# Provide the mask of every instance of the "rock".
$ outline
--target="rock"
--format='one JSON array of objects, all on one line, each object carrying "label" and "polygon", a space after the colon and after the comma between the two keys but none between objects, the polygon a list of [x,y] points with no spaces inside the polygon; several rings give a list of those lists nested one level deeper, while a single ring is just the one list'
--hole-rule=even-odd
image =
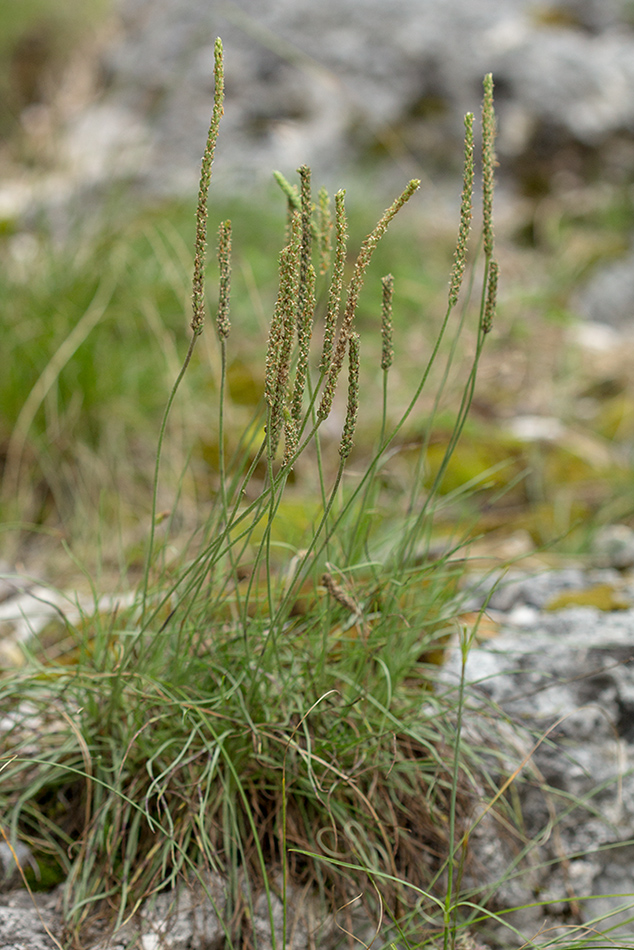
[{"label": "rock", "polygon": [[[586,571],[570,568],[536,575],[515,571],[506,577],[485,577],[468,593],[474,603],[497,611],[502,633],[471,648],[466,665],[465,707],[461,738],[462,754],[481,784],[481,799],[474,810],[463,887],[520,933],[512,934],[494,923],[490,944],[516,947],[548,928],[550,939],[566,934],[566,928],[590,926],[597,916],[613,915],[598,930],[619,926],[609,937],[612,946],[630,945],[634,936],[630,907],[634,885],[634,609],[607,612],[586,606],[548,612],[544,609],[560,593],[624,579],[615,569]],[[224,945],[224,931],[219,919],[225,907],[225,888],[220,878],[212,874],[203,883],[155,895],[130,924],[107,940],[96,935],[89,950],[191,950],[214,950]],[[0,950],[48,950],[52,945],[25,891],[4,895],[0,905]],[[323,950],[334,947],[341,936],[336,919],[327,917],[299,890],[291,890],[287,925],[288,949],[299,950],[314,941]],[[283,924],[280,880],[272,880],[271,908],[262,894],[253,907],[253,929],[259,948],[271,947],[271,918],[279,947]],[[460,680],[460,650],[449,650],[445,666],[439,670],[440,686],[453,694]],[[56,909],[59,895],[35,895],[47,926],[58,939],[63,927]],[[372,926],[358,912],[352,930],[366,945],[372,940]],[[503,791],[491,806],[496,790]],[[513,813],[503,812],[506,801]]]},{"label": "rock", "polygon": [[9,599],[27,591],[34,586],[35,582],[33,578],[26,576],[15,571],[7,562],[0,560],[0,604]]},{"label": "rock", "polygon": [[[189,950],[192,946],[198,950],[223,950],[226,940],[223,918],[226,902],[226,886],[218,875],[210,875],[204,883],[160,894],[146,903],[141,913],[142,950]],[[314,938],[324,950],[333,946],[334,941],[340,934],[332,916],[324,916],[315,898],[305,894],[301,889],[289,885],[287,907],[285,950],[303,950]],[[283,904],[280,897],[282,885],[281,879],[272,878],[269,896],[263,891],[253,904],[253,944],[262,950],[283,945],[284,919]],[[364,935],[373,935],[366,918],[356,918],[355,922],[361,925]],[[271,933],[271,922],[275,932],[273,940]]]},{"label": "rock", "polygon": [[[96,932],[84,936],[84,944],[93,950],[222,950],[227,940],[225,926],[226,886],[218,875],[210,874],[203,881],[162,892],[147,900],[136,916],[112,935]],[[17,890],[3,895],[0,901],[0,950],[51,950],[56,945],[46,931],[46,927],[57,941],[62,939],[61,892],[60,887],[50,894],[29,894],[24,890]],[[334,946],[341,939],[341,931],[332,915],[324,916],[316,899],[305,894],[301,889],[289,886],[285,950],[303,950],[314,939],[325,950]],[[277,892],[282,881],[273,880],[269,903],[265,893],[260,894],[253,906],[253,944],[262,950],[281,946],[284,927],[283,903]],[[372,940],[374,928],[362,911],[353,909],[350,920],[359,939]],[[467,944],[464,950],[478,950],[478,946]],[[271,920],[275,931],[274,940],[271,936]],[[108,931],[105,921],[101,931]]]},{"label": "rock", "polygon": [[599,564],[622,570],[634,567],[634,529],[626,525],[618,524],[605,526],[598,531],[595,539],[593,552]]},{"label": "rock", "polygon": [[[471,649],[466,668],[465,747],[479,747],[499,788],[511,775],[515,809],[522,814],[522,837],[507,836],[486,812],[487,823],[469,837],[474,855],[470,881],[490,895],[491,905],[498,910],[525,909],[503,916],[529,940],[544,926],[589,925],[596,915],[616,914],[597,929],[620,926],[610,937],[628,939],[634,935],[632,920],[634,809],[634,609],[606,614],[588,606],[536,614],[532,628],[515,628],[508,621],[501,635]],[[441,674],[446,683],[456,684],[460,675],[460,654],[456,649]],[[526,907],[536,901],[547,901],[541,909]]]},{"label": "rock", "polygon": [[620,330],[629,329],[634,325],[634,249],[631,249],[624,257],[599,268],[586,285],[579,292],[577,296],[576,308],[579,314],[589,321],[604,324]]},{"label": "rock", "polygon": [[6,890],[20,882],[21,877],[18,862],[23,871],[29,865],[37,876],[39,869],[29,848],[18,841],[10,847],[5,841],[0,841],[0,891]]},{"label": "rock", "polygon": [[595,144],[633,124],[634,39],[624,28],[624,4],[567,2],[567,27],[537,16],[531,0],[437,0],[423,4],[415,0],[396,0],[387,6],[379,0],[325,0],[317,5],[307,0],[245,1],[214,9],[202,0],[150,0],[125,0],[122,6],[123,35],[105,54],[112,86],[108,99],[128,106],[148,126],[165,179],[196,175],[210,109],[213,39],[218,34],[225,40],[227,60],[227,163],[292,171],[303,160],[322,170],[331,169],[349,154],[353,134],[366,143],[394,126],[415,146],[430,136],[461,143],[463,112],[478,107],[482,76],[492,70],[499,88],[501,150],[517,152],[527,148],[538,124],[553,125],[577,142]]},{"label": "rock", "polygon": [[35,895],[33,900],[25,890],[4,896],[0,906],[0,950],[54,950],[56,945],[50,934],[58,938],[61,934],[61,919],[55,908],[59,894]]},{"label": "rock", "polygon": [[159,894],[147,902],[141,913],[143,934],[141,938],[143,950],[186,950],[193,946],[201,950],[221,950],[224,944],[224,931],[220,921],[226,900],[223,882],[218,876],[210,875],[203,885]]},{"label": "rock", "polygon": [[[625,0],[565,0],[540,7],[531,0],[396,0],[387,5],[381,0],[237,0],[230,4],[211,4],[204,0],[120,0],[118,29],[106,43],[96,68],[107,79],[97,100],[66,109],[60,151],[77,187],[87,188],[116,179],[134,180],[154,193],[195,193],[213,96],[213,46],[216,35],[223,37],[226,54],[226,108],[214,174],[219,187],[241,188],[277,168],[290,175],[301,162],[311,163],[317,178],[338,186],[342,169],[369,151],[399,149],[416,171],[422,161],[435,161],[439,168],[460,168],[464,112],[479,109],[482,76],[490,70],[495,76],[501,159],[522,156],[530,163],[545,156],[569,176],[576,161],[569,150],[606,146],[615,155],[614,139],[620,136],[626,152],[634,118],[634,41]],[[628,151],[617,174],[627,173],[632,158]]]},{"label": "rock", "polygon": [[493,572],[475,580],[468,579],[469,591],[464,610],[477,610],[486,605],[487,609],[506,612],[521,606],[544,608],[554,595],[564,590],[582,589],[590,583],[587,576],[580,568],[568,568],[561,570],[551,570],[536,574],[513,570],[505,572]]}]

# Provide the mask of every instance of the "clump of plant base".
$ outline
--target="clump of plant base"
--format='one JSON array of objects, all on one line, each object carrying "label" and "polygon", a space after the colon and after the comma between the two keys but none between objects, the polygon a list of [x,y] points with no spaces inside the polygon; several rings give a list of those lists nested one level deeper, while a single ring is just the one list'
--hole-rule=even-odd
[{"label": "clump of plant base", "polygon": [[[228,946],[251,945],[254,901],[280,877],[283,897],[290,884],[308,887],[333,911],[361,895],[369,914],[391,932],[423,943],[438,933],[455,934],[463,924],[456,916],[467,819],[478,787],[451,708],[432,691],[430,672],[454,628],[460,567],[451,563],[452,546],[439,558],[426,557],[440,484],[468,413],[481,349],[493,322],[498,271],[493,255],[494,120],[491,77],[486,77],[483,116],[484,277],[472,364],[447,450],[431,486],[424,487],[426,442],[397,523],[381,517],[382,471],[396,435],[414,411],[448,333],[456,338],[469,311],[461,301],[472,217],[474,169],[473,115],[465,119],[465,170],[460,222],[445,318],[409,403],[396,423],[388,422],[389,372],[399,354],[392,334],[393,276],[383,279],[381,385],[378,396],[360,390],[363,340],[354,325],[359,296],[375,247],[420,183],[411,181],[363,242],[346,283],[348,253],[345,192],[313,198],[309,168],[299,168],[299,188],[276,176],[288,203],[287,242],[279,257],[279,288],[266,345],[264,398],[236,453],[226,458],[223,433],[228,349],[239,328],[230,326],[231,223],[221,222],[218,232],[219,293],[215,328],[221,357],[217,491],[205,520],[185,551],[174,558],[167,533],[156,530],[161,455],[171,407],[206,320],[204,290],[208,187],[223,105],[222,45],[216,42],[215,99],[198,200],[190,350],[170,396],[159,439],[150,538],[138,599],[131,608],[93,616],[66,631],[77,646],[72,666],[53,661],[33,643],[24,671],[0,682],[0,703],[9,718],[4,736],[9,751],[0,792],[7,839],[24,841],[41,862],[64,878],[65,915],[75,940],[94,918],[108,918],[116,928],[156,891],[215,872],[228,881],[224,920]],[[279,512],[295,466],[308,458],[320,485],[313,523],[302,545],[291,546],[278,531]],[[376,444],[369,458],[353,454],[357,419],[369,402],[380,411]],[[329,462],[335,427],[339,433],[334,470]],[[347,362],[347,396],[340,392]],[[346,476],[352,458],[356,474]]]}]

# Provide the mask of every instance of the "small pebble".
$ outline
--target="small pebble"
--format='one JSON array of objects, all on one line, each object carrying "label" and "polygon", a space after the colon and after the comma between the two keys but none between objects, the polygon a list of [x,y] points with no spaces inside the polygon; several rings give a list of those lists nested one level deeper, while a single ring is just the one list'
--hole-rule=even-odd
[{"label": "small pebble", "polygon": [[508,623],[514,626],[522,628],[530,628],[536,626],[540,620],[540,611],[538,608],[524,604],[520,604],[511,610],[507,617]]},{"label": "small pebble", "polygon": [[634,530],[625,524],[615,524],[603,527],[598,531],[594,545],[594,554],[598,562],[603,565],[615,568],[619,570],[624,570],[634,566]]},{"label": "small pebble", "polygon": [[7,843],[3,841],[0,844],[0,890],[6,889],[13,886],[19,885],[21,881],[21,877],[19,869],[16,863],[16,858],[23,870],[29,865],[36,873],[40,872],[29,848],[18,842],[13,847],[13,852]]}]

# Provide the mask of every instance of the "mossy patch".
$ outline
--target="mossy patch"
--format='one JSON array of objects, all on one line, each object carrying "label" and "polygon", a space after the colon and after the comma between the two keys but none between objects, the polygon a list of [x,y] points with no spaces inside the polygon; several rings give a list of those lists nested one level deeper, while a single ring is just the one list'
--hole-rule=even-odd
[{"label": "mossy patch", "polygon": [[558,594],[547,604],[546,609],[551,612],[569,607],[588,606],[606,612],[629,609],[632,605],[631,600],[620,590],[610,584],[604,583],[581,590],[564,591]]}]

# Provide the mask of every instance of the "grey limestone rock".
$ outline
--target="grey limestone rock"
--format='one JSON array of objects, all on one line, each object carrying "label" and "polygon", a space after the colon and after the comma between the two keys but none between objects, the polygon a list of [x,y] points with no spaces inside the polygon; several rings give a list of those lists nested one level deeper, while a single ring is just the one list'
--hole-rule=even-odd
[{"label": "grey limestone rock", "polygon": [[581,589],[589,585],[587,577],[580,568],[567,568],[560,570],[545,570],[540,573],[529,573],[518,570],[510,570],[503,573],[495,572],[484,576],[469,586],[465,609],[476,610],[486,605],[487,609],[507,612],[519,606],[526,606],[540,608],[545,607],[554,595],[564,590]]},{"label": "grey limestone rock", "polygon": [[577,307],[578,311],[584,318],[597,323],[603,323],[621,330],[634,328],[634,248],[623,257],[599,268],[578,294]]},{"label": "grey limestone rock", "polygon": [[[624,524],[605,525],[597,534],[594,546],[594,554],[598,561],[620,570],[634,567],[634,529]],[[634,312],[634,299],[633,301],[633,314]]]},{"label": "grey limestone rock", "polygon": [[147,902],[141,913],[143,922],[142,928],[148,936],[147,942],[154,942],[157,950],[185,950],[194,946],[200,950],[221,950],[224,944],[224,931],[220,921],[225,905],[225,895],[222,881],[213,875],[205,883],[205,887],[199,886],[159,894],[153,899]]},{"label": "grey limestone rock", "polygon": [[[466,666],[467,708],[479,714],[466,716],[465,741],[497,751],[490,764],[501,780],[517,771],[513,784],[522,815],[526,847],[503,835],[493,857],[490,853],[493,826],[471,836],[479,885],[488,884],[495,906],[504,910],[545,900],[546,906],[511,914],[509,918],[529,938],[546,925],[589,924],[596,915],[615,915],[599,927],[619,926],[613,937],[627,942],[633,940],[634,880],[630,869],[634,823],[634,610],[604,613],[588,606],[537,614],[531,627],[518,628],[508,621],[499,636],[471,649]],[[442,674],[447,684],[456,684],[460,675],[460,659],[456,650]]]},{"label": "grey limestone rock", "polygon": [[0,904],[0,950],[54,950],[56,945],[50,934],[58,938],[61,934],[61,918],[56,909],[56,895],[35,895],[35,903],[25,890],[4,896]]},{"label": "grey limestone rock", "polygon": [[120,30],[102,52],[102,68],[108,82],[100,100],[82,111],[69,124],[65,147],[76,159],[84,151],[92,174],[135,175],[153,190],[180,191],[195,188],[212,103],[214,38],[221,35],[226,49],[226,111],[215,175],[234,185],[278,167],[287,174],[306,161],[322,176],[332,175],[372,143],[398,137],[416,163],[435,149],[445,163],[453,143],[458,163],[464,112],[478,108],[483,74],[492,71],[496,81],[501,154],[516,155],[530,151],[538,129],[554,133],[553,149],[564,139],[595,146],[634,128],[634,36],[625,0],[564,0],[552,6],[566,15],[550,21],[531,0],[349,0],[240,0],[211,4],[205,0],[119,0]]}]

